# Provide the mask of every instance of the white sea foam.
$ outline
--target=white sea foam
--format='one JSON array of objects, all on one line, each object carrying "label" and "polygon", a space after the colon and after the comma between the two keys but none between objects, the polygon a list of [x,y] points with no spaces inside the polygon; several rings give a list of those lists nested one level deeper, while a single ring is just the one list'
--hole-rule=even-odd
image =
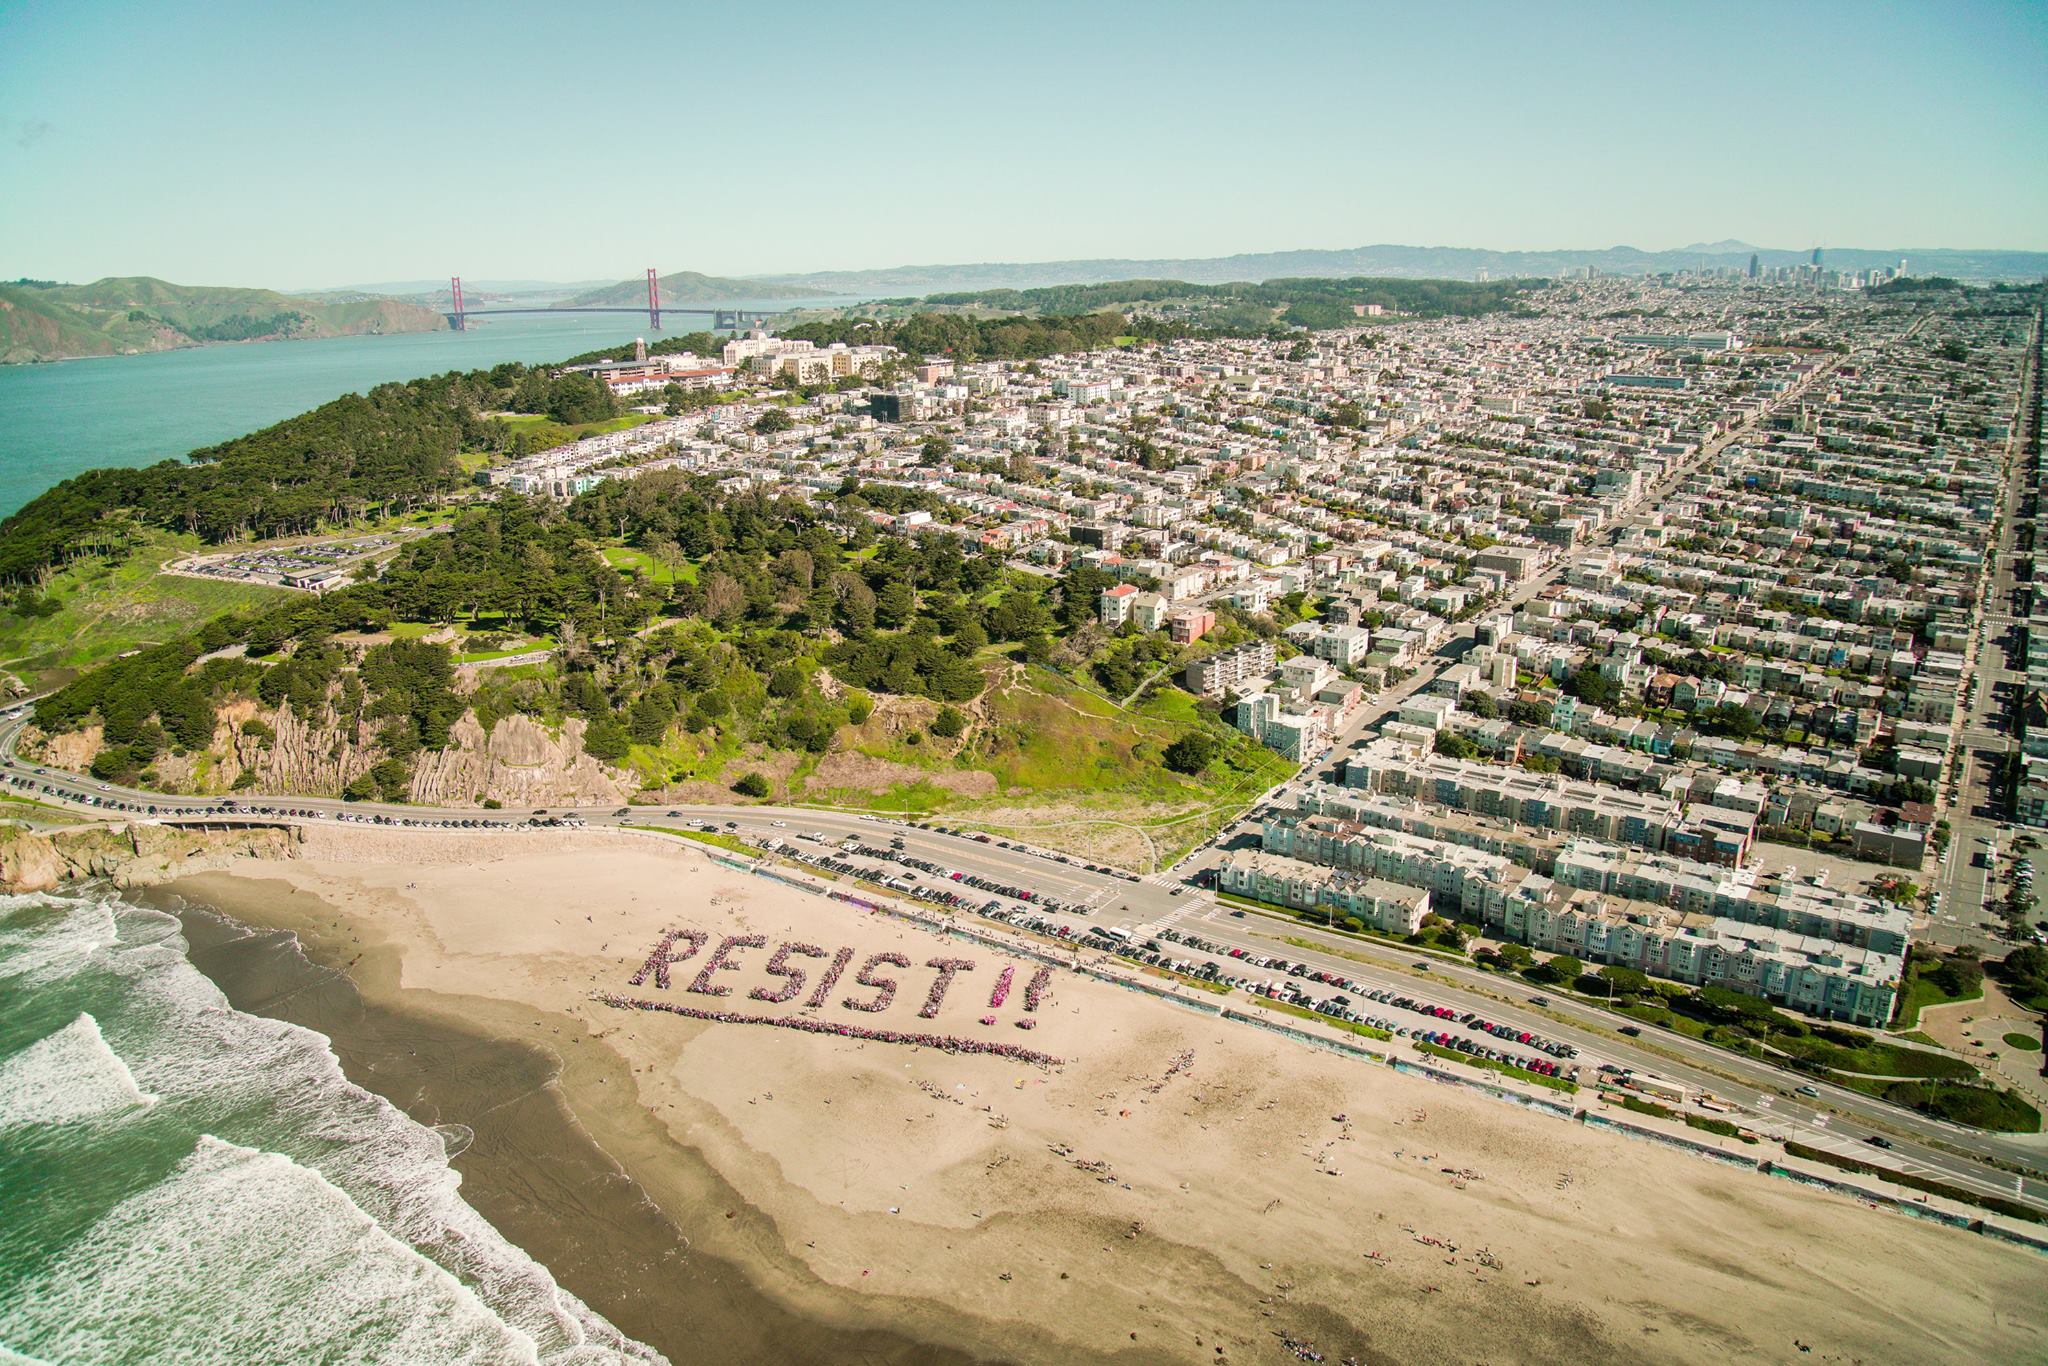
[{"label": "white sea foam", "polygon": [[79,970],[93,955],[114,945],[118,938],[112,907],[96,899],[0,895],[0,979],[24,988],[61,979]]},{"label": "white sea foam", "polygon": [[73,1022],[45,1038],[0,1061],[0,1130],[27,1123],[65,1123],[155,1105],[157,1098],[143,1091],[122,1059],[108,1046],[93,1015],[81,1013]]},{"label": "white sea foam", "polygon": [[[107,1036],[98,1043],[137,1094],[155,1093],[147,1124],[176,1126],[182,1135],[211,1134],[171,1178],[126,1200],[107,1217],[136,1249],[200,1247],[217,1258],[220,1292],[198,1318],[218,1317],[250,1345],[306,1326],[308,1309],[269,1293],[273,1277],[300,1288],[322,1317],[327,1290],[301,1264],[315,1257],[351,1269],[346,1314],[377,1320],[378,1284],[408,1306],[403,1321],[448,1291],[391,1249],[412,1255],[470,1298],[446,1300],[447,1312],[465,1324],[463,1343],[499,1343],[472,1357],[428,1343],[388,1356],[344,1353],[350,1360],[537,1360],[550,1366],[663,1361],[658,1353],[626,1337],[557,1284],[547,1270],[505,1239],[463,1200],[441,1136],[347,1081],[325,1037],[297,1026],[239,1012],[189,962],[176,918],[123,904],[78,900],[54,926],[75,946],[45,962],[82,972],[120,992],[120,1010],[98,1008]],[[116,1325],[174,1310],[178,1303],[106,1259],[107,1282],[83,1303],[61,1277],[49,1282],[42,1304],[68,1293],[80,1322]],[[230,1218],[231,1232],[212,1235],[206,1201],[220,1197],[253,1202],[268,1224]],[[47,1351],[47,1340],[21,1336],[14,1305],[0,1310],[0,1336],[19,1349]],[[392,1245],[384,1248],[360,1228],[343,1240],[337,1202]],[[63,1256],[97,1258],[106,1234],[97,1232]],[[298,1361],[316,1355],[309,1351],[226,1358]],[[301,1248],[300,1217],[320,1239]],[[0,951],[3,960],[38,946],[17,944]],[[98,1359],[91,1354],[57,1351],[55,1360]],[[147,1232],[150,1219],[162,1220],[161,1234]]]},{"label": "white sea foam", "polygon": [[49,1268],[18,1289],[8,1314],[10,1338],[27,1349],[57,1360],[222,1362],[348,1360],[418,1363],[539,1363],[534,1341],[506,1325],[453,1276],[390,1236],[320,1174],[280,1156],[208,1138],[165,1180],[115,1207]]}]

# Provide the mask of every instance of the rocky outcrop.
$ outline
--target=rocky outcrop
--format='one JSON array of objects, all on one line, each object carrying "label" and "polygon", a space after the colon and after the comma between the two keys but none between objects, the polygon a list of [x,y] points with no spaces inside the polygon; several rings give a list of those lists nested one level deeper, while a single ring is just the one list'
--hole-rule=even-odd
[{"label": "rocky outcrop", "polygon": [[385,757],[366,727],[343,726],[331,710],[324,710],[314,725],[301,720],[290,707],[281,707],[266,718],[276,737],[271,742],[237,733],[233,738],[233,768],[254,767],[257,791],[286,795],[335,795]]},{"label": "rocky outcrop", "polygon": [[557,739],[527,715],[515,714],[499,719],[487,737],[470,711],[451,730],[449,747],[421,754],[415,764],[409,797],[414,804],[452,806],[494,800],[509,806],[542,806],[623,801],[636,786],[583,751],[584,722],[578,717],[566,720]]},{"label": "rocky outcrop", "polygon": [[0,891],[17,894],[47,891],[69,881],[106,878],[122,886],[148,885],[195,872],[220,869],[246,858],[294,858],[300,838],[296,830],[279,828],[209,831],[152,825],[133,825],[121,828],[95,827],[44,833],[20,831],[0,832]]},{"label": "rocky outcrop", "polygon": [[22,728],[17,747],[21,754],[49,766],[77,772],[85,772],[104,745],[103,728],[95,723],[76,731],[46,735],[31,723]]}]

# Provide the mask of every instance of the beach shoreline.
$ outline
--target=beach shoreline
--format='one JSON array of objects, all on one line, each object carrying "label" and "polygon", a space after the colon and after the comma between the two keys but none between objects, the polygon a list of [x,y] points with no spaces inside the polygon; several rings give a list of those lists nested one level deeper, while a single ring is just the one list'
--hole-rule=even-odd
[{"label": "beach shoreline", "polygon": [[[166,890],[245,924],[297,934],[311,961],[347,972],[369,1012],[391,1011],[547,1062],[552,1121],[533,1110],[514,1130],[581,1132],[649,1223],[628,1230],[571,1190],[535,1191],[541,1161],[485,1127],[455,1162],[478,1209],[619,1329],[682,1360],[703,1359],[704,1329],[673,1326],[658,1228],[680,1229],[710,1298],[736,1308],[735,1336],[780,1313],[809,1350],[756,1343],[759,1360],[1293,1360],[1289,1341],[1361,1360],[1777,1360],[1800,1340],[1865,1358],[1942,1348],[2003,1360],[2039,1352],[2048,1323],[2027,1290],[2039,1260],[1961,1232],[1883,1217],[1853,1204],[1330,1055],[1061,971],[1029,1033],[1013,999],[996,1028],[958,985],[928,1027],[910,1011],[932,974],[909,969],[900,1000],[874,1015],[834,1002],[812,1013],[821,1024],[922,1028],[1025,1045],[1068,1059],[1062,1067],[608,1008],[600,994],[766,1016],[745,997],[778,940],[974,962],[960,977],[986,996],[996,954],[721,867],[699,852],[639,835],[580,840],[332,831],[287,860],[255,861],[171,883]],[[695,953],[667,988],[627,982],[678,923],[762,947],[741,950],[728,996],[692,993],[712,949]],[[467,1123],[403,1068],[358,1079],[428,1123]],[[359,1044],[344,1020],[334,1038],[345,1065]]]},{"label": "beach shoreline", "polygon": [[[238,1009],[289,1021],[325,1035],[349,1080],[397,1105],[417,1122],[444,1132],[465,1201],[619,1330],[679,1363],[700,1360],[825,1360],[843,1357],[902,1366],[949,1366],[974,1360],[888,1332],[813,1321],[762,1292],[737,1266],[702,1254],[664,1210],[683,1204],[761,1218],[685,1148],[663,1153],[660,1205],[612,1152],[645,1152],[649,1135],[633,1132],[634,1113],[594,1103],[601,1094],[629,1091],[632,1078],[620,1059],[603,1049],[555,1051],[537,1040],[573,1022],[545,1017],[522,1021],[502,1003],[476,997],[448,1000],[398,986],[399,953],[392,944],[364,938],[325,901],[276,877],[214,873],[180,880],[137,899],[181,916],[195,963]],[[289,938],[305,968],[283,981],[229,955],[249,933]]]}]

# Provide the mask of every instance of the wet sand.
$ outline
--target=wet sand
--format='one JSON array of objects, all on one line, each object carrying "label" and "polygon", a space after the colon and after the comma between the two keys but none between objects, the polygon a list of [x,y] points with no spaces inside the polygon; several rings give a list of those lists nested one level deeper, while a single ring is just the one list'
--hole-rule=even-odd
[{"label": "wet sand", "polygon": [[[818,1323],[778,1303],[727,1262],[696,1251],[678,1219],[761,1219],[709,1167],[687,1170],[688,1151],[670,1148],[664,1159],[669,1188],[693,1190],[695,1200],[671,1219],[578,1122],[563,1101],[560,1057],[489,1029],[486,1003],[466,1002],[458,1012],[433,1009],[395,989],[395,952],[363,948],[356,937],[318,928],[330,908],[281,881],[237,879],[231,887],[210,884],[204,905],[163,891],[137,898],[181,916],[194,964],[241,1010],[297,1024],[327,1036],[350,1081],[392,1102],[421,1124],[442,1129],[465,1200],[514,1243],[550,1269],[560,1283],[627,1334],[678,1362],[857,1362],[885,1366],[969,1366],[976,1358],[879,1329]],[[615,1058],[599,1054],[576,1060],[583,1083],[625,1091],[631,1081]]]},{"label": "wet sand", "polygon": [[[336,1010],[331,1034],[366,1081],[424,1120],[475,1126],[479,1141],[457,1160],[474,1204],[612,1322],[684,1361],[930,1360],[1291,1362],[1283,1334],[1312,1341],[1330,1362],[2011,1360],[2048,1356],[2042,1258],[2016,1249],[1318,1051],[1062,971],[1028,1033],[1016,998],[984,1017],[1003,954],[722,868],[696,851],[646,836],[535,838],[326,831],[289,859],[174,883],[181,894],[303,938],[313,959],[348,970],[369,1013],[392,1011],[388,1040]],[[906,990],[869,1014],[824,1001],[810,1021],[1025,1043],[1066,1060],[1057,1066],[611,1007],[598,994],[622,991],[672,1007],[763,1013],[747,1003],[777,942],[974,960],[951,997],[924,1017],[928,966],[900,971]],[[761,938],[729,977],[698,973],[715,954],[705,947],[667,984],[628,985],[666,929]],[[589,1165],[560,1156],[576,1134],[595,1147]],[[683,1273],[674,1269],[677,1233],[690,1239]]]}]

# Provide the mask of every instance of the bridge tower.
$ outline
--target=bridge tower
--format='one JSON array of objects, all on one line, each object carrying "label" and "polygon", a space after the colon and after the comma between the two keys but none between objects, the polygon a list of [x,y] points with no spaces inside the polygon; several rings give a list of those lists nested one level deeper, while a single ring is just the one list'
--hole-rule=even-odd
[{"label": "bridge tower", "polygon": [[658,332],[661,328],[658,275],[655,268],[649,267],[646,272],[647,278],[648,306],[651,329]]},{"label": "bridge tower", "polygon": [[465,314],[461,281],[459,276],[455,276],[450,278],[453,306],[452,322],[454,331],[466,330]]}]

